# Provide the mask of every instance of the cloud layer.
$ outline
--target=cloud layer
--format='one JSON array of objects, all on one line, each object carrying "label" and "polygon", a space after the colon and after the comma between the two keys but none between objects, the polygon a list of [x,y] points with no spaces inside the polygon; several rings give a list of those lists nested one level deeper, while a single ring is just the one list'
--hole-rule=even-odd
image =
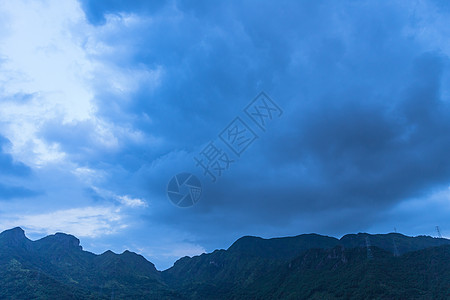
[{"label": "cloud layer", "polygon": [[[144,249],[159,267],[167,267],[178,256],[226,246],[243,234],[270,236],[315,232],[338,235],[353,231],[390,231],[395,227],[409,234],[431,234],[435,225],[440,224],[444,231],[450,224],[445,217],[450,177],[450,112],[448,20],[449,5],[438,1],[345,2],[237,1],[215,3],[202,0],[190,5],[180,1],[96,1],[58,1],[0,3],[0,44],[0,118],[1,213],[10,215],[8,223],[23,224],[36,232],[49,232],[56,229],[83,236],[92,249],[100,251],[101,243],[91,244],[90,237],[100,237],[104,247]],[[254,127],[258,138],[214,184],[192,160],[211,141],[218,141],[218,134],[237,116],[245,117],[243,109],[263,89],[284,110],[283,115],[269,124],[266,132]],[[200,178],[204,187],[202,199],[191,209],[178,209],[167,200],[166,189],[170,177],[181,172],[192,172]],[[42,220],[51,215],[60,216],[77,212],[70,226],[62,220],[45,227]],[[430,216],[416,223],[418,215]],[[408,203],[421,209],[408,209]],[[161,247],[161,242],[174,248]]]}]

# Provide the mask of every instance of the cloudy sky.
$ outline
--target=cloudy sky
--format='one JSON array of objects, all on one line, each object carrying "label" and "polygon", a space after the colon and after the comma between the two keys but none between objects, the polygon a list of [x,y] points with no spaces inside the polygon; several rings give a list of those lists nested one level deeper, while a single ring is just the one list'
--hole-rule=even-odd
[{"label": "cloudy sky", "polygon": [[[435,226],[439,225],[444,236],[450,237],[450,5],[442,1],[196,1],[189,5],[187,1],[0,0],[0,230],[21,226],[32,240],[60,231],[77,235],[86,250],[101,253],[108,249],[118,252],[128,249],[141,253],[160,269],[168,268],[180,257],[227,247],[243,234],[270,237],[314,232],[339,237],[347,233],[361,232],[382,233],[396,231],[411,235],[436,235]],[[202,183],[201,199],[193,207],[179,208],[168,199],[167,184],[173,176],[183,172],[194,174]],[[216,175],[216,181],[194,160],[211,153],[212,145],[220,151],[219,162],[232,161],[222,172],[211,166],[208,170]],[[236,128],[233,143],[245,150],[236,155],[224,141]],[[269,96],[268,108],[253,101],[262,90]],[[251,119],[245,112],[247,105],[260,108],[260,118]],[[255,121],[265,120],[263,129]],[[275,103],[281,111],[271,110]]]}]

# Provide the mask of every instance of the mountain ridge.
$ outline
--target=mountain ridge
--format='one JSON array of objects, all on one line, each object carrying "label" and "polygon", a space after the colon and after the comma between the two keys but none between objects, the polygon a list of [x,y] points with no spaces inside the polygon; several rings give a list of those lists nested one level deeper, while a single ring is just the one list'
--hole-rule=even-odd
[{"label": "mountain ridge", "polygon": [[[149,299],[238,299],[248,297],[253,299],[290,298],[302,299],[302,295],[309,294],[312,298],[325,296],[332,299],[361,297],[363,287],[374,297],[392,297],[397,294],[406,295],[411,289],[420,290],[422,295],[439,295],[450,290],[445,280],[450,284],[450,267],[437,253],[446,258],[450,256],[450,240],[425,236],[411,237],[396,233],[382,234],[357,233],[344,235],[341,239],[315,234],[302,234],[297,236],[266,239],[252,236],[241,237],[227,248],[191,257],[182,257],[169,269],[160,271],[142,255],[126,250],[121,255],[108,250],[99,255],[83,250],[79,239],[70,234],[56,233],[34,241],[27,238],[23,229],[18,227],[0,232],[0,298],[10,298],[25,293],[18,286],[26,286],[29,290],[28,298],[44,299],[57,294],[65,295],[62,299],[105,299],[112,293],[118,298]],[[443,273],[425,286],[405,266],[423,273],[423,278],[428,278],[427,270]],[[402,283],[391,279],[384,270],[391,267],[402,276],[408,276],[408,282],[403,290]],[[351,287],[353,283],[345,278],[351,278],[361,286],[350,293],[335,286],[334,281],[339,281],[342,285]],[[383,288],[372,287],[372,278],[384,284]],[[408,298],[415,299],[413,294],[408,294]],[[323,279],[325,275],[334,280]],[[436,288],[444,286],[443,292]],[[430,259],[439,263],[430,264]]]},{"label": "mountain ridge", "polygon": [[[366,247],[365,237],[369,238],[371,245],[393,252],[394,242],[397,247],[400,254],[429,247],[450,244],[450,239],[427,236],[423,235],[413,236],[409,236],[398,233],[372,234],[359,232],[355,233],[345,234],[340,238],[314,233],[309,233],[292,236],[265,238],[249,235],[243,236],[231,244],[225,251],[246,253],[250,251],[245,244],[250,241],[253,247],[262,247],[267,253],[263,256],[270,256],[270,254],[277,256],[286,255],[286,252],[276,255],[271,252],[271,243],[284,249],[286,245],[293,247],[306,242],[310,243],[306,248],[296,249],[296,251],[303,251],[310,248],[330,248],[341,245],[346,248]],[[76,237],[70,234],[59,232],[34,240],[29,239],[21,227],[15,227],[0,232],[0,247],[2,242],[2,237],[6,237],[9,245],[15,245],[25,243],[31,243],[43,247],[44,244],[49,245],[58,245],[64,248],[73,247],[96,256],[101,256],[107,253],[111,253],[118,256],[129,253],[142,257],[151,263],[146,258],[139,254],[129,250],[125,250],[121,253],[116,253],[111,250],[105,250],[102,254],[97,254],[83,250],[80,240]],[[194,258],[203,255],[208,255],[224,249],[217,249],[210,253],[203,253],[199,255],[180,257],[177,261],[186,258]],[[174,266],[176,261],[173,266],[165,270],[158,270],[160,273],[166,271]],[[413,240],[422,242],[417,244],[412,243]],[[258,255],[258,252],[252,252],[253,255]],[[291,250],[295,256],[297,253]]]}]

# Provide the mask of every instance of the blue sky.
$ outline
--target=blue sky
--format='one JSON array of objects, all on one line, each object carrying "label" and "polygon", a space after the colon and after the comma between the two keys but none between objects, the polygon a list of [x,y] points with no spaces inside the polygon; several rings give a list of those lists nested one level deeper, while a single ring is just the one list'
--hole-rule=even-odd
[{"label": "blue sky", "polygon": [[[439,224],[445,237],[450,235],[450,64],[450,6],[444,1],[197,1],[188,4],[184,1],[58,1],[0,0],[0,230],[21,226],[32,240],[59,231],[77,235],[86,250],[101,253],[108,249],[118,252],[128,249],[141,253],[160,269],[165,269],[180,257],[227,247],[241,235],[282,236],[313,232],[335,236],[356,232],[382,233],[396,230],[409,235],[435,235],[434,227]],[[212,141],[220,142],[218,136],[227,125],[238,116],[253,126],[242,109],[264,90],[283,110],[282,116],[272,119],[265,132],[252,126],[259,138],[213,183],[195,164],[194,158]],[[168,181],[179,172],[191,172],[202,181],[203,193],[198,203],[190,208],[178,208],[167,199],[166,190]]]}]

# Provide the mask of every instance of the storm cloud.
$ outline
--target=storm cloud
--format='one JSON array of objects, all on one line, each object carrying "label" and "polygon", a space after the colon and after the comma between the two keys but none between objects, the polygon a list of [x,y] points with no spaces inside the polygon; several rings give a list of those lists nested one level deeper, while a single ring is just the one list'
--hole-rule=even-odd
[{"label": "storm cloud", "polygon": [[[450,169],[449,154],[450,144],[448,4],[436,1],[342,2],[316,1],[234,1],[220,2],[200,1],[190,4],[180,1],[82,1],[73,3],[74,25],[69,29],[78,53],[71,58],[84,68],[73,71],[85,91],[67,101],[86,99],[76,115],[72,105],[35,123],[33,138],[48,146],[61,168],[50,165],[49,169],[65,175],[70,192],[64,202],[66,208],[78,205],[110,205],[121,211],[123,229],[114,229],[101,240],[110,247],[141,249],[157,266],[166,267],[185,249],[188,253],[226,247],[239,236],[251,234],[265,237],[315,232],[339,236],[348,232],[369,231],[391,231],[395,226],[407,234],[431,234],[435,225],[448,226]],[[238,115],[252,127],[259,138],[239,157],[229,154],[235,160],[215,183],[193,161],[211,140],[220,144],[219,134]],[[180,172],[194,173],[202,182],[203,194],[196,206],[185,209],[176,208],[167,198],[167,182]],[[246,117],[244,109],[263,90],[282,108],[283,114],[269,122],[265,132]],[[37,165],[14,162],[12,155],[1,152],[0,161],[4,174],[15,176],[32,172]],[[28,89],[26,103],[45,99],[47,94]],[[132,199],[141,204],[138,209],[126,205],[123,199]],[[15,142],[7,126],[0,132]],[[49,177],[44,164],[37,176]],[[53,187],[44,180],[42,188],[47,192]],[[416,217],[430,215],[418,223]],[[72,186],[71,175],[77,178]]]}]

